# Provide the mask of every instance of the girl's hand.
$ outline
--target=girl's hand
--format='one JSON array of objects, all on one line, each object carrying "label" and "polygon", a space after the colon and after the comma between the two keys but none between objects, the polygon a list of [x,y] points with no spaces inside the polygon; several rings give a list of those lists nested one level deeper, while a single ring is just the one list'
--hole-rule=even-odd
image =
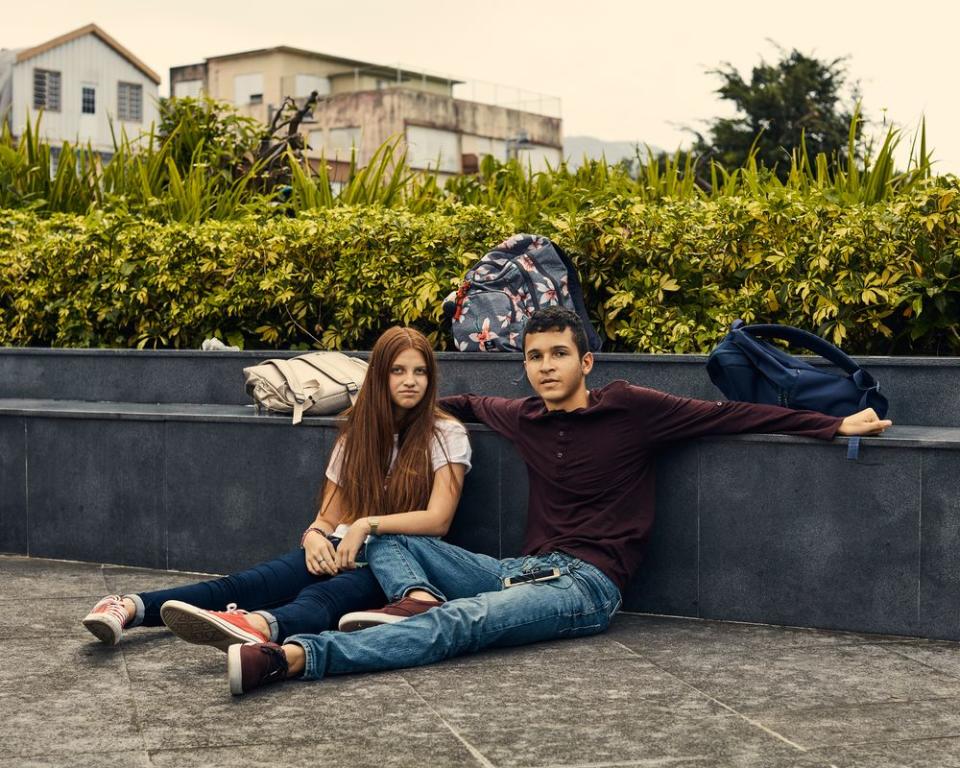
[{"label": "girl's hand", "polygon": [[364,543],[366,537],[369,533],[369,526],[365,519],[360,519],[350,525],[349,530],[340,543],[336,552],[338,567],[345,569],[356,569],[356,556]]},{"label": "girl's hand", "polygon": [[323,535],[316,531],[309,531],[303,543],[306,567],[310,573],[317,576],[326,575],[333,575],[338,572],[337,555],[332,543]]}]

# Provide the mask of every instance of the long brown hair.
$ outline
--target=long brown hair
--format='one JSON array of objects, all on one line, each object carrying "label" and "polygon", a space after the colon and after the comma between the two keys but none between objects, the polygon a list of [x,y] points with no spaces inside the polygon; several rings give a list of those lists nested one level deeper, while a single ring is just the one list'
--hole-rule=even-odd
[{"label": "long brown hair", "polygon": [[[374,345],[363,385],[354,405],[345,412],[346,419],[339,436],[343,450],[339,476],[341,500],[345,513],[344,522],[351,522],[361,517],[424,509],[429,501],[434,475],[431,458],[431,443],[436,431],[436,419],[448,417],[437,409],[437,364],[430,344],[420,331],[403,327],[392,327],[383,333]],[[399,423],[395,422],[393,404],[389,389],[390,370],[397,356],[408,349],[419,351],[425,360],[428,377],[427,387],[423,397],[416,406],[404,412]],[[398,436],[398,453],[392,468],[390,464],[395,432]]]}]

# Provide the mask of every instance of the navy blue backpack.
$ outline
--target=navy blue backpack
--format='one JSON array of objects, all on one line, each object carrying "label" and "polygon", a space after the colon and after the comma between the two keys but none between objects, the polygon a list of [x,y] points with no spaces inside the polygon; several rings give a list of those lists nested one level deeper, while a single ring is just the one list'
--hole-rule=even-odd
[{"label": "navy blue backpack", "polygon": [[[835,416],[847,416],[869,407],[873,408],[880,418],[885,418],[889,402],[880,392],[880,384],[871,375],[837,347],[818,336],[800,329],[778,325],[745,325],[742,320],[736,320],[725,338],[711,353],[707,362],[707,369],[712,382],[731,400],[784,406],[796,409],[812,410]],[[782,339],[795,347],[807,349],[821,356],[841,370],[840,374],[798,359],[762,339]]]}]

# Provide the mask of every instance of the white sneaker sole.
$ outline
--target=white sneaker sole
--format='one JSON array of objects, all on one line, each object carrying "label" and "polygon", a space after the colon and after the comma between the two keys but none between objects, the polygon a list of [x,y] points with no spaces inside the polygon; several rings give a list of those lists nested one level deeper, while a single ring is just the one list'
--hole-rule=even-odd
[{"label": "white sneaker sole", "polygon": [[263,643],[268,639],[257,633],[245,631],[229,622],[222,619],[211,612],[180,601],[172,600],[164,603],[161,607],[161,617],[164,623],[176,636],[190,643],[211,646],[227,653],[232,646],[247,643]]},{"label": "white sneaker sole", "polygon": [[101,642],[108,645],[114,645],[118,644],[122,636],[123,628],[119,621],[105,614],[97,614],[91,613],[82,620],[84,627],[94,635]]},{"label": "white sneaker sole", "polygon": [[411,617],[397,616],[370,611],[369,612],[361,611],[346,614],[339,620],[338,627],[339,631],[344,632],[351,632],[376,626],[395,623],[402,621]]},{"label": "white sneaker sole", "polygon": [[242,695],[244,692],[242,686],[242,669],[240,652],[242,644],[233,644],[227,650],[227,675],[231,694],[235,696]]}]

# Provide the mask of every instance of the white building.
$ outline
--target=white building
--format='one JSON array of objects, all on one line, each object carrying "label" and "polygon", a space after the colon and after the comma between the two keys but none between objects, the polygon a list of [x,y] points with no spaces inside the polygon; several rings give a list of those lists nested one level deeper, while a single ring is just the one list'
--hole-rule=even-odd
[{"label": "white building", "polygon": [[132,53],[93,23],[31,48],[14,50],[0,49],[0,119],[9,119],[14,136],[20,136],[28,120],[34,125],[42,111],[41,135],[57,147],[65,141],[89,144],[96,150],[109,155],[113,150],[111,123],[118,137],[123,130],[132,139],[158,121],[158,89],[160,77]]}]

